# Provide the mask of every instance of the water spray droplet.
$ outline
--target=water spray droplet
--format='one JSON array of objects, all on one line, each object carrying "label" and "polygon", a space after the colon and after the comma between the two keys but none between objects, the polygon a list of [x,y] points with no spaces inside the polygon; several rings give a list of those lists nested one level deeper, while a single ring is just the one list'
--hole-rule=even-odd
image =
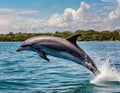
[{"label": "water spray droplet", "polygon": [[118,72],[117,71],[115,67],[110,66],[109,60],[105,60],[107,61],[103,64],[102,65],[99,69],[101,73],[93,78],[90,82],[93,84],[102,84],[106,82],[120,82],[120,73]]}]

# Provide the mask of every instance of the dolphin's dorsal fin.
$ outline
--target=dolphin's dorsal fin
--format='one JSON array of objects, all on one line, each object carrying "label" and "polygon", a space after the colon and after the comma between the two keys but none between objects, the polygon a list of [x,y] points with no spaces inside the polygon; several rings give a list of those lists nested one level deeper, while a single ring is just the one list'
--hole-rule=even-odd
[{"label": "dolphin's dorsal fin", "polygon": [[46,55],[45,52],[41,51],[37,51],[38,55],[42,58],[48,61],[49,61],[49,60]]},{"label": "dolphin's dorsal fin", "polygon": [[73,44],[76,45],[76,41],[79,36],[81,36],[81,34],[76,34],[72,36],[67,38],[66,40],[67,40]]}]

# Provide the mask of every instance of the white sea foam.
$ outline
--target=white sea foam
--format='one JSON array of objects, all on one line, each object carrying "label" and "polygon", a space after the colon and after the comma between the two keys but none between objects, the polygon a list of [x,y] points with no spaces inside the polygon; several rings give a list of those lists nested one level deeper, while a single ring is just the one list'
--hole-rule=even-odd
[{"label": "white sea foam", "polygon": [[93,78],[90,82],[93,84],[104,84],[106,82],[120,82],[120,72],[118,72],[114,66],[110,66],[109,60],[105,60],[107,61],[103,64],[101,66],[99,69],[101,73],[98,75],[94,77]]}]

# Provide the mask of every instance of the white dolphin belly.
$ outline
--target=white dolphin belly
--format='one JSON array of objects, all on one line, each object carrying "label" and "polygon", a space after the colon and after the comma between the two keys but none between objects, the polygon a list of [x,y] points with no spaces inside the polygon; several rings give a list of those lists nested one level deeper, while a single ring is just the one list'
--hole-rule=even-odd
[{"label": "white dolphin belly", "polygon": [[72,61],[79,63],[80,63],[81,60],[79,58],[72,55],[66,52],[53,50],[51,49],[46,48],[42,49],[46,54],[52,56],[64,59]]}]

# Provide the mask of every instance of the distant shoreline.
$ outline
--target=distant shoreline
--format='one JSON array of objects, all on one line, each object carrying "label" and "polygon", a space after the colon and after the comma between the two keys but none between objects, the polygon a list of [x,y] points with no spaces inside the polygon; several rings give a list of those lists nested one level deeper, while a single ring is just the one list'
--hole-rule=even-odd
[{"label": "distant shoreline", "polygon": [[[81,41],[77,40],[77,42],[120,42],[120,41]],[[21,41],[0,41],[1,43],[4,42],[14,42],[12,43],[17,42],[23,42],[25,40]]]},{"label": "distant shoreline", "polygon": [[31,37],[38,36],[55,36],[63,38],[66,38],[72,35],[80,33],[78,34],[82,34],[81,35],[78,39],[78,41],[83,41],[87,42],[85,41],[89,42],[88,41],[92,42],[90,41],[95,42],[119,42],[120,40],[120,29],[116,29],[118,30],[110,31],[102,31],[100,32],[92,30],[78,30],[74,32],[70,31],[66,31],[62,32],[57,31],[53,33],[48,33],[50,32],[44,33],[20,33],[22,32],[16,33],[10,32],[6,34],[0,34],[0,42],[20,42],[25,40]]}]

